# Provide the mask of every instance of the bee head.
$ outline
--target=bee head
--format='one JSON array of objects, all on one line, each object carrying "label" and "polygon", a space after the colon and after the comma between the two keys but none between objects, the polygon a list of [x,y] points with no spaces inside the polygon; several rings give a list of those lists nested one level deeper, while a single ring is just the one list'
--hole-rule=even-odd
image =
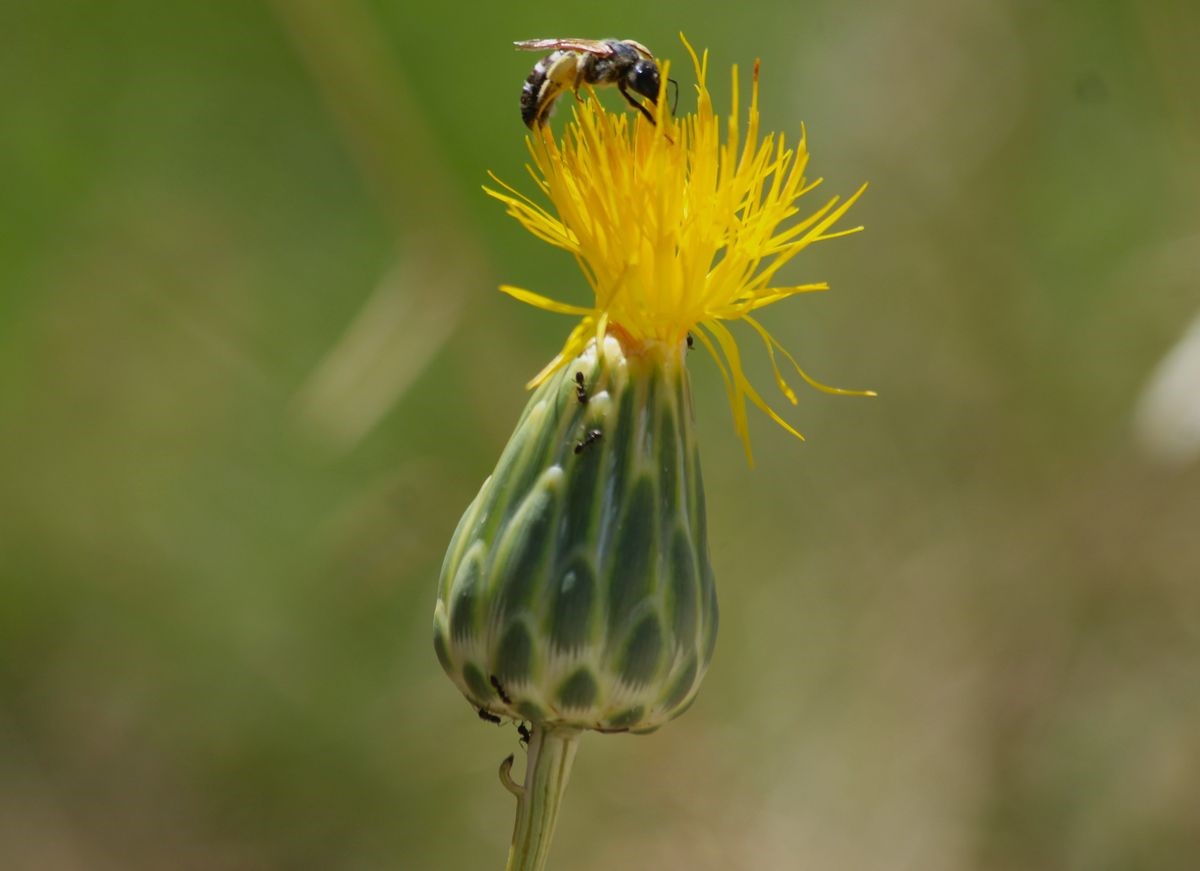
[{"label": "bee head", "polygon": [[635,63],[627,75],[627,84],[632,90],[653,102],[656,101],[661,85],[659,68],[653,60],[642,59]]}]

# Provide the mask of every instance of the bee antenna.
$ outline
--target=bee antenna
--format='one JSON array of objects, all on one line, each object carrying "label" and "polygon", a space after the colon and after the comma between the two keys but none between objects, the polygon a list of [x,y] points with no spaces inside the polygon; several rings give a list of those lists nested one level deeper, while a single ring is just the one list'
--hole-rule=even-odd
[{"label": "bee antenna", "polygon": [[678,82],[672,78],[668,79],[669,84],[674,86],[674,97],[672,101],[672,115],[676,114],[679,90]]}]

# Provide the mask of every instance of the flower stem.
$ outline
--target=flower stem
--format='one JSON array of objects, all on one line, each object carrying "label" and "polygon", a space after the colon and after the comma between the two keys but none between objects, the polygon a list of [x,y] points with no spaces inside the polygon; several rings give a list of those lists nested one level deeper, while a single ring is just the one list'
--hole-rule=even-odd
[{"label": "flower stem", "polygon": [[506,871],[543,871],[553,835],[560,803],[565,790],[581,733],[575,729],[548,729],[540,724],[534,724],[528,745],[526,776],[520,797]]}]

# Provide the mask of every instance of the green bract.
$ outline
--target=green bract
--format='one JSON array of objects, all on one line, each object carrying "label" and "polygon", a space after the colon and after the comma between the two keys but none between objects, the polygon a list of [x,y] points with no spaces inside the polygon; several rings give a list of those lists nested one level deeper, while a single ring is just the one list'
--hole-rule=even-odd
[{"label": "green bract", "polygon": [[717,626],[717,604],[707,545],[704,496],[683,350],[626,357],[616,339],[610,336],[544,382],[534,393],[496,467],[460,520],[443,564],[434,621],[435,650],[444,669],[472,704],[495,714],[546,726],[614,731],[651,731],[683,711],[694,698],[713,651]]}]

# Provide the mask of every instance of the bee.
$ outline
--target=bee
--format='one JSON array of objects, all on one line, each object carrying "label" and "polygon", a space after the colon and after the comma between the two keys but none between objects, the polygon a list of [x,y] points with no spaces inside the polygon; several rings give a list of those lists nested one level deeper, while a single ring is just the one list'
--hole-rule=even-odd
[{"label": "bee", "polygon": [[552,50],[550,54],[538,61],[524,83],[521,98],[522,121],[531,129],[546,122],[552,106],[566,89],[577,94],[580,86],[615,84],[625,100],[653,124],[653,116],[643,103],[634,98],[631,91],[652,103],[656,102],[661,83],[659,66],[651,53],[645,46],[632,40],[596,40],[563,38],[559,39],[537,39],[515,42],[516,49],[530,51]]}]

